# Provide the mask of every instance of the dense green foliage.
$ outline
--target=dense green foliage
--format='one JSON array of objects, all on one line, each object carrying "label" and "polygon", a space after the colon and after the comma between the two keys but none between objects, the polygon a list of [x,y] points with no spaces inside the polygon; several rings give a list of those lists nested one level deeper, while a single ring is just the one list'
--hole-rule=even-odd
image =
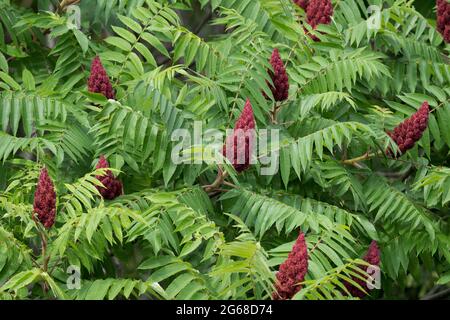
[{"label": "dense green foliage", "polygon": [[[333,23],[319,26],[316,33],[321,41],[313,41],[300,24],[305,21],[305,12],[289,0],[116,0],[80,1],[81,29],[72,28],[74,10],[69,1],[0,1],[0,299],[116,299],[120,298],[183,299],[271,299],[276,273],[302,229],[309,249],[309,268],[302,290],[294,297],[301,299],[344,299],[342,283],[353,276],[370,242],[377,239],[381,252],[381,290],[372,290],[369,299],[399,298],[404,299],[431,298],[447,291],[450,281],[450,85],[449,47],[436,30],[434,1],[386,0],[334,0]],[[171,133],[178,128],[194,129],[194,121],[201,121],[204,130],[233,128],[247,98],[252,102],[258,129],[280,129],[279,170],[271,176],[261,175],[259,163],[239,175],[227,164],[228,180],[217,192],[205,192],[203,186],[213,183],[219,170],[215,163],[173,164]],[[431,109],[428,128],[414,148],[398,158],[386,157],[385,149],[397,147],[386,133],[419,108],[426,99]],[[33,220],[33,198],[40,171],[45,165],[55,185],[57,197],[56,223],[46,231]],[[270,97],[269,59],[274,48],[279,50],[290,80],[289,98],[280,105],[276,123],[270,121],[274,102],[264,98],[263,91]],[[95,167],[101,154],[106,156],[115,175],[123,182],[125,194],[111,201],[103,200],[95,186],[99,184]],[[90,63],[99,54],[116,93],[116,101],[87,91]],[[368,29],[367,5],[383,3],[380,29]],[[66,286],[69,266],[80,266],[81,289],[71,289]],[[42,253],[42,238],[47,244]]]}]

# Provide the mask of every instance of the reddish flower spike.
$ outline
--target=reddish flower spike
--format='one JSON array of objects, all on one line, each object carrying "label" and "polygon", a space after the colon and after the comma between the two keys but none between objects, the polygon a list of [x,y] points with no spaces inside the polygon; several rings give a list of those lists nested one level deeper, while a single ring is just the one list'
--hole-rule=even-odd
[{"label": "reddish flower spike", "polygon": [[52,227],[55,221],[56,211],[56,195],[53,183],[50,177],[46,168],[43,168],[40,173],[39,180],[35,191],[34,200],[33,210],[37,215],[38,219],[44,227],[48,229]]},{"label": "reddish flower spike", "polygon": [[[408,150],[414,147],[415,143],[420,140],[422,136],[428,125],[429,113],[430,112],[428,103],[429,102],[425,101],[416,113],[415,113],[409,118],[405,120],[396,127],[394,129],[392,132],[388,132],[388,135],[395,141],[398,146],[402,155]],[[388,150],[388,154],[392,154],[392,152]]]},{"label": "reddish flower spike", "polygon": [[295,294],[301,290],[301,286],[300,283],[303,282],[308,269],[308,257],[307,246],[304,235],[301,231],[286,261],[280,265],[279,271],[276,275],[277,280],[275,285],[276,289],[272,296],[274,300],[282,300],[291,299]]},{"label": "reddish flower spike", "polygon": [[[306,10],[307,16],[307,23],[315,30],[319,24],[331,24],[331,19],[333,15],[333,8],[331,0],[310,0]],[[309,34],[311,38],[315,41],[320,41],[317,37],[311,34]]]},{"label": "reddish flower spike", "polygon": [[93,59],[91,66],[91,71],[90,76],[88,80],[88,91],[90,92],[103,94],[106,98],[111,99],[115,99],[115,94],[110,82],[110,80],[98,56]]},{"label": "reddish flower spike", "polygon": [[[270,76],[272,80],[273,84],[268,83],[274,97],[275,101],[285,101],[288,97],[289,85],[288,76],[282,60],[281,59],[279,52],[277,48],[275,48],[271,56],[270,62],[274,70],[268,70]],[[268,97],[264,92],[263,94],[267,100]]]},{"label": "reddish flower spike", "polygon": [[294,3],[305,10],[307,9],[308,4],[309,0],[293,0]]},{"label": "reddish flower spike", "polygon": [[[98,190],[104,199],[111,200],[121,195],[122,195],[123,186],[120,180],[114,177],[113,173],[109,170],[107,170],[105,175],[97,175],[96,177],[105,187],[96,186]],[[108,168],[110,167],[105,157],[102,154],[95,169]]]},{"label": "reddish flower spike", "polygon": [[449,43],[450,43],[450,25],[447,25],[445,28],[444,33],[443,35],[446,42]]},{"label": "reddish flower spike", "polygon": [[447,1],[449,0],[438,0],[436,1],[437,9],[437,29],[442,35],[446,43],[450,43],[450,2]]},{"label": "reddish flower spike", "polygon": [[[239,118],[235,124],[233,135],[227,137],[222,152],[224,156],[228,158],[237,172],[241,172],[247,169],[250,165],[251,148],[253,144],[254,137],[255,121],[252,107],[248,98],[243,110]],[[227,155],[227,149],[233,148],[231,155]]]},{"label": "reddish flower spike", "polygon": [[[372,266],[379,267],[380,263],[380,252],[376,241],[372,241],[366,254],[363,260],[370,264]],[[362,291],[353,285],[347,282],[344,283],[344,284],[353,297],[363,298],[366,294]],[[352,277],[352,280],[360,285],[367,292],[371,290],[367,285],[367,281],[363,281],[363,280],[356,277]],[[365,266],[361,269],[367,273],[369,266]]]}]

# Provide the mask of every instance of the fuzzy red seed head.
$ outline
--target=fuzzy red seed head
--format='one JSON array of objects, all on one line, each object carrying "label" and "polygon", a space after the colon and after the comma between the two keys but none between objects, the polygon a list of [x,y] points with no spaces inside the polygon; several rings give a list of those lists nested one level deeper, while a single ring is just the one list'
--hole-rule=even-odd
[{"label": "fuzzy red seed head", "polygon": [[105,157],[103,156],[105,155],[100,155],[99,160],[96,166],[96,169],[109,168],[109,164]]},{"label": "fuzzy red seed head", "polygon": [[[98,190],[104,199],[111,200],[121,195],[122,195],[123,186],[120,180],[116,178],[110,170],[107,170],[105,175],[97,175],[96,177],[105,187],[96,186]],[[109,164],[106,159],[102,154],[95,169],[104,169],[109,168]]]},{"label": "fuzzy red seed head", "polygon": [[44,227],[48,229],[52,227],[55,221],[56,213],[56,195],[53,183],[49,176],[46,168],[41,170],[39,180],[36,189],[34,197],[34,201],[33,210],[37,215],[38,220],[41,222]]},{"label": "fuzzy red seed head", "polygon": [[[307,22],[314,30],[320,24],[331,24],[331,19],[333,15],[333,8],[331,0],[310,0],[306,10],[307,16]],[[310,37],[315,41],[319,41],[319,39],[310,33]]]},{"label": "fuzzy red seed head", "polygon": [[450,43],[450,2],[447,1],[449,0],[438,0],[436,1],[437,7],[437,29],[442,35],[443,36],[446,43]]},{"label": "fuzzy red seed head", "polygon": [[[388,135],[395,141],[398,146],[402,155],[408,150],[414,147],[415,143],[420,140],[424,131],[425,131],[428,125],[429,113],[430,112],[428,103],[429,102],[425,101],[416,113],[415,113],[409,118],[405,120],[396,127],[394,129],[392,132],[388,132]],[[389,150],[388,153],[392,153]]]},{"label": "fuzzy red seed head", "polygon": [[[365,261],[370,264],[372,268],[376,267],[379,268],[380,262],[380,251],[378,245],[376,241],[372,241],[366,254],[363,259]],[[366,294],[362,291],[353,285],[346,281],[344,284],[353,297],[363,298]],[[368,292],[372,289],[367,286],[367,281],[365,281],[356,277],[352,277],[352,280],[357,283],[367,292]],[[364,266],[360,268],[368,273],[369,266]]]},{"label": "fuzzy red seed head", "polygon": [[[225,157],[230,161],[237,172],[241,172],[247,169],[250,165],[251,150],[254,142],[254,137],[255,121],[252,107],[248,98],[243,110],[239,118],[236,122],[233,132],[233,135],[227,137],[222,152]],[[226,154],[231,153],[233,154]]]},{"label": "fuzzy red seed head", "polygon": [[111,99],[115,99],[115,94],[106,71],[103,66],[98,55],[93,60],[91,66],[91,71],[90,76],[88,80],[88,91],[90,92],[103,94],[106,98]]},{"label": "fuzzy red seed head", "polygon": [[443,34],[444,39],[446,43],[450,43],[450,24],[446,26]]},{"label": "fuzzy red seed head", "polygon": [[304,235],[301,231],[286,261],[280,265],[279,271],[276,275],[277,280],[275,285],[276,289],[272,296],[274,300],[282,300],[291,299],[296,293],[300,291],[301,287],[300,283],[304,281],[305,276],[308,270],[308,257],[307,246]]},{"label": "fuzzy red seed head", "polygon": [[297,5],[305,10],[307,9],[308,4],[309,0],[293,0],[294,3],[297,4]]},{"label": "fuzzy red seed head", "polygon": [[[282,60],[281,59],[279,52],[277,48],[275,48],[271,56],[270,62],[272,66],[273,70],[268,70],[270,76],[272,80],[273,84],[268,83],[269,87],[271,90],[274,97],[275,101],[285,101],[288,97],[289,85],[288,76]],[[267,100],[268,98],[264,92],[263,94]]]},{"label": "fuzzy red seed head", "polygon": [[311,0],[307,8],[307,22],[312,26],[310,27],[316,28],[320,24],[331,24],[331,18],[333,15],[333,8],[331,0]]},{"label": "fuzzy red seed head", "polygon": [[374,240],[373,239],[366,254],[364,258],[363,259],[370,264],[375,266],[379,266],[380,262],[380,251],[377,242]]}]

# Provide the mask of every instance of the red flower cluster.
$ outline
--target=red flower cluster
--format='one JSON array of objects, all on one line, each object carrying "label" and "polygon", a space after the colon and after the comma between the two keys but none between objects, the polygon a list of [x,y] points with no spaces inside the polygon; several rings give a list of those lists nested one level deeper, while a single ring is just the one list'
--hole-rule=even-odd
[{"label": "red flower cluster", "polygon": [[36,213],[39,220],[42,224],[47,229],[51,228],[55,221],[56,211],[56,195],[53,183],[49,176],[46,168],[41,170],[39,180],[36,189],[34,197],[34,202],[33,211]]},{"label": "red flower cluster", "polygon": [[[310,26],[314,29],[320,24],[331,24],[331,18],[333,15],[333,8],[331,0],[311,0],[308,5],[306,10],[307,16],[307,21]],[[314,41],[318,41],[319,39],[313,35],[309,35]]]},{"label": "red flower cluster", "polygon": [[286,261],[280,265],[279,271],[276,275],[277,281],[275,285],[276,289],[272,296],[274,300],[282,300],[291,299],[296,293],[300,291],[301,287],[299,283],[303,282],[308,269],[308,253],[304,235],[301,231]]},{"label": "red flower cluster", "polygon": [[[241,172],[247,169],[250,165],[251,148],[254,141],[254,137],[255,121],[252,107],[248,98],[243,110],[238,120],[236,122],[232,136],[228,136],[222,150],[223,155],[228,158],[237,172]],[[231,154],[227,154],[227,149],[233,148],[232,149]]]},{"label": "red flower cluster", "polygon": [[305,10],[307,9],[308,4],[309,0],[293,0],[293,2]]},{"label": "red flower cluster", "polygon": [[[372,241],[366,254],[363,260],[373,266],[379,267],[380,263],[380,252],[376,241]],[[365,293],[353,285],[347,282],[344,283],[346,287],[353,297],[363,298],[365,295]],[[353,277],[352,280],[357,283],[363,288],[367,291],[370,291],[371,289],[367,287],[367,282],[360,279],[356,277]],[[364,266],[363,270],[367,273],[369,266]]]},{"label": "red flower cluster", "polygon": [[[270,62],[274,70],[269,70],[269,74],[273,83],[273,87],[269,82],[268,84],[273,94],[275,101],[283,101],[288,98],[289,84],[287,73],[282,60],[281,59],[279,52],[277,48],[275,48],[271,56]],[[264,93],[265,98],[268,98],[266,94]]]},{"label": "red flower cluster", "polygon": [[450,3],[446,0],[437,0],[437,29],[442,35],[443,36],[446,43],[450,43]]},{"label": "red flower cluster", "polygon": [[[118,179],[114,177],[113,173],[109,170],[107,170],[105,175],[102,176],[97,174],[96,178],[106,187],[97,186],[97,188],[104,199],[112,200],[122,194],[122,183]],[[95,169],[105,168],[109,168],[109,164],[103,155],[101,155],[98,163]]]},{"label": "red flower cluster", "polygon": [[396,127],[394,128],[393,132],[388,132],[388,135],[395,141],[399,148],[402,154],[408,150],[414,147],[415,143],[420,139],[423,133],[426,129],[428,124],[429,112],[429,106],[427,101],[425,101],[416,113],[415,113],[409,118],[405,120]]},{"label": "red flower cluster", "polygon": [[88,91],[90,92],[103,94],[106,98],[111,99],[115,99],[115,94],[110,82],[109,78],[98,56],[93,59],[91,66],[91,71],[90,76],[88,80]]}]

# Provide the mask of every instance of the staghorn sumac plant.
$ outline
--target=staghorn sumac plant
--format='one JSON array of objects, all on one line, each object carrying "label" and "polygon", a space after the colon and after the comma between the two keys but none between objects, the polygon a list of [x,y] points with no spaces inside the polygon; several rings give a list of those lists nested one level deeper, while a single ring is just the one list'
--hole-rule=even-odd
[{"label": "staghorn sumac plant", "polygon": [[[37,1],[0,1],[0,299],[82,299],[199,300],[436,299],[449,297],[450,132],[449,1],[243,0]],[[374,267],[380,284],[372,286]]]}]

